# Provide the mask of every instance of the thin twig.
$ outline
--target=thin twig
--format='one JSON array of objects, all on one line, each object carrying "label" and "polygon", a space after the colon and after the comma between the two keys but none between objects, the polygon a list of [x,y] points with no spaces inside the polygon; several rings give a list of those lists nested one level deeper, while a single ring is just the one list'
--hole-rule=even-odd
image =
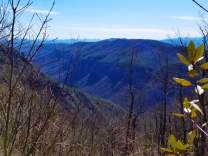
[{"label": "thin twig", "polygon": [[178,105],[176,105],[179,109],[183,111],[183,114],[185,114],[197,128],[202,132],[208,137],[208,133],[205,131],[203,129],[198,123],[191,118],[190,114],[181,109]]},{"label": "thin twig", "polygon": [[191,0],[195,3],[205,11],[208,13],[208,10],[201,5],[197,2],[195,0]]}]

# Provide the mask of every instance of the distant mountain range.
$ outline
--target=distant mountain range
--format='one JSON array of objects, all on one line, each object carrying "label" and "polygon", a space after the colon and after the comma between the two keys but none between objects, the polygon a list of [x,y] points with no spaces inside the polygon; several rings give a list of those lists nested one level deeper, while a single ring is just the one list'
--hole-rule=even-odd
[{"label": "distant mountain range", "polygon": [[76,38],[78,39],[58,39],[53,42],[58,43],[64,43],[71,44],[75,42],[97,42],[102,40],[98,39],[82,39]]},{"label": "distant mountain range", "polygon": [[[135,63],[133,69],[133,82],[136,90],[139,90],[145,99],[146,103],[152,105],[150,104],[158,102],[164,99],[163,86],[163,82],[157,80],[159,79],[164,79],[162,75],[163,71],[161,70],[165,69],[167,60],[168,60],[169,84],[173,89],[172,80],[172,77],[178,75],[173,75],[188,70],[178,60],[176,53],[180,51],[180,48],[171,44],[162,42],[153,40],[131,39],[110,39],[94,42],[78,42],[74,44],[56,44],[57,49],[53,49],[54,44],[49,44],[44,47],[36,58],[34,63],[37,65],[41,65],[46,64],[42,67],[42,71],[50,77],[63,83],[67,83],[71,87],[77,88],[90,94],[97,97],[101,97],[117,103],[117,104],[124,105],[128,103],[129,85],[129,66],[131,55],[134,49],[139,54],[135,54]],[[178,93],[172,89],[168,94],[170,102],[172,101],[172,97]],[[70,73],[68,79],[64,79],[67,73]],[[68,64],[72,65],[69,68]]]},{"label": "distant mountain range", "polygon": [[203,43],[203,38],[201,37],[193,38],[195,37],[185,37],[181,38],[176,38],[168,39],[158,40],[165,43],[176,44],[180,45],[180,39],[185,45],[189,45],[188,44],[190,41],[191,39],[195,44],[197,46]]},{"label": "distant mountain range", "polygon": [[[94,42],[103,41],[100,39],[82,39],[76,38],[78,39],[58,39],[53,42],[58,43],[64,43],[71,44],[75,42]],[[202,44],[203,40],[203,38],[201,37],[184,37],[180,38],[185,44],[188,44],[190,40],[195,41],[193,42],[197,45]],[[178,43],[179,45],[180,41],[179,43],[179,38],[168,38],[168,39],[157,40],[165,43],[169,43],[171,44]],[[108,39],[103,39],[106,41],[114,41],[118,39],[126,39],[124,38],[110,38]]]}]

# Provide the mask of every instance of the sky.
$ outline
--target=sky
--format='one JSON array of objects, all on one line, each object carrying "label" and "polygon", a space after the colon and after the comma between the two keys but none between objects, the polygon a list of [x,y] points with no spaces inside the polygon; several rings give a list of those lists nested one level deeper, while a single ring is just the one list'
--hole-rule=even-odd
[{"label": "sky", "polygon": [[[114,38],[157,39],[164,39],[168,36],[174,37],[176,32],[180,29],[182,36],[196,37],[200,36],[197,23],[200,23],[200,16],[203,15],[208,22],[208,14],[204,11],[191,0],[56,0],[55,4],[50,16],[52,20],[47,24],[50,26],[47,31],[50,39],[56,38],[61,39],[79,38],[82,39],[103,39]],[[44,17],[50,9],[50,8],[54,0],[30,0],[34,3],[27,9],[19,20],[26,26],[29,22],[33,13],[36,12],[40,14]],[[195,0],[199,3],[208,9],[208,0]],[[26,5],[27,0],[21,0],[20,6]],[[33,22],[38,25],[37,19]]]}]

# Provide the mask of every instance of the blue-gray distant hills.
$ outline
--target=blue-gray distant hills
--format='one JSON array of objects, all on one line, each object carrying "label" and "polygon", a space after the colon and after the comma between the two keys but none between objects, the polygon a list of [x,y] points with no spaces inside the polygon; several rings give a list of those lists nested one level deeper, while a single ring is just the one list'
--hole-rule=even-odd
[{"label": "blue-gray distant hills", "polygon": [[65,43],[70,44],[76,42],[97,42],[102,40],[98,39],[82,39],[76,38],[78,39],[58,39],[53,41],[56,43]]},{"label": "blue-gray distant hills", "polygon": [[[138,97],[144,100],[149,106],[164,100],[164,94],[166,94],[171,104],[174,100],[171,98],[175,95],[178,96],[178,90],[177,85],[173,82],[172,77],[177,76],[187,76],[179,74],[187,72],[187,67],[181,63],[179,61],[176,55],[177,52],[180,52],[181,48],[168,43],[161,42],[161,41],[138,39],[110,39],[94,42],[79,42],[72,44],[61,43],[55,44],[49,44],[44,47],[36,58],[34,63],[37,65],[42,65],[42,71],[53,79],[58,80],[62,83],[66,83],[71,87],[77,88],[94,96],[108,99],[121,105],[128,103],[129,88],[131,75],[134,88],[133,92],[138,93]],[[129,72],[132,55],[134,60],[132,68],[132,76]],[[164,92],[164,85],[166,81],[168,81],[166,85],[167,93]],[[67,73],[69,74],[67,80],[65,77]],[[134,50],[134,55],[131,54]]]},{"label": "blue-gray distant hills", "polygon": [[181,38],[164,39],[159,41],[166,43],[173,44],[181,45],[181,41],[184,45],[188,45],[188,44],[190,41],[191,39],[195,44],[197,46],[203,43],[203,38],[201,37],[183,37]]}]

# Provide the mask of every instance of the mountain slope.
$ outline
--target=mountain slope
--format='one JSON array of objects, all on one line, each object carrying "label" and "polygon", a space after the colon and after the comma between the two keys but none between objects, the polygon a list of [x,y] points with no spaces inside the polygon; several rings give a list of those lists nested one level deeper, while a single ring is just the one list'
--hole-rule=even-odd
[{"label": "mountain slope", "polygon": [[[9,155],[72,155],[86,155],[86,151],[93,155],[97,155],[97,151],[101,153],[99,147],[106,149],[107,145],[103,146],[108,139],[107,134],[111,134],[111,129],[115,130],[114,127],[121,125],[119,121],[125,116],[125,110],[111,102],[100,98],[95,98],[83,92],[68,87],[53,80],[41,72],[32,62],[27,59],[20,53],[12,48],[9,48],[3,45],[0,45],[0,96],[0,145],[1,147],[8,146]],[[1,148],[0,153],[4,153],[3,147]],[[6,138],[9,138],[9,141],[5,143]]]},{"label": "mountain slope", "polygon": [[[67,80],[68,85],[85,91],[92,95],[108,99],[120,104],[124,101],[122,100],[123,94],[128,94],[128,81],[129,73],[128,66],[131,60],[130,57],[132,52],[135,51],[133,73],[134,77],[133,79],[135,86],[138,90],[142,90],[145,88],[150,88],[145,90],[150,93],[151,100],[161,100],[163,95],[159,91],[158,87],[154,88],[152,87],[152,81],[154,78],[153,73],[156,73],[162,69],[161,66],[165,66],[165,58],[169,58],[170,70],[175,72],[184,70],[184,67],[179,62],[175,54],[180,50],[178,48],[170,44],[152,40],[118,39],[113,40],[105,40],[98,42],[90,43],[79,42],[72,45],[68,44],[64,44],[65,48],[63,52],[60,49],[52,50],[52,45],[48,45],[48,47],[41,50],[45,53],[40,54],[36,59],[36,64],[39,65],[45,60],[56,60],[48,63],[42,68],[43,72],[52,78],[58,80],[63,83],[66,80],[62,78],[69,71],[68,64],[76,66],[70,74]],[[55,59],[59,58],[59,62]]]},{"label": "mountain slope", "polygon": [[[30,92],[34,91],[38,96],[42,96],[46,99],[49,98],[59,99],[59,106],[63,111],[74,109],[76,104],[85,105],[82,107],[86,110],[93,110],[95,111],[104,109],[107,114],[117,113],[123,110],[112,102],[99,98],[92,97],[88,94],[78,90],[74,88],[70,88],[65,85],[53,80],[42,72],[39,68],[35,67],[33,63],[29,63],[27,59],[22,54],[15,50],[14,57],[15,62],[13,72],[13,77],[14,83],[17,79],[17,92],[23,88],[27,88]],[[10,61],[5,52],[7,48],[1,45],[0,49],[1,53],[0,54],[0,58],[1,62],[0,63],[1,75],[1,80],[5,93],[9,90],[8,87],[8,82],[11,65],[10,66]],[[21,71],[26,64],[26,68],[22,71]]]}]

